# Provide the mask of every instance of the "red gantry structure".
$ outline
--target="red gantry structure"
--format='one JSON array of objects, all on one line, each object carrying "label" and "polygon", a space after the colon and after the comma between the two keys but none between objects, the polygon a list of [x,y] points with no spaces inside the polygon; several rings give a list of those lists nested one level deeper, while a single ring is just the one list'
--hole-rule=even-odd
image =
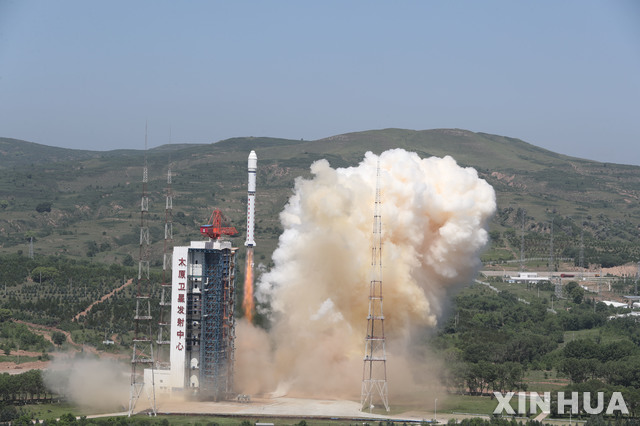
[{"label": "red gantry structure", "polygon": [[200,231],[202,235],[207,236],[213,240],[218,240],[222,235],[233,236],[239,234],[235,227],[225,226],[226,221],[220,210],[215,209],[213,212],[209,221],[210,224],[200,226]]}]

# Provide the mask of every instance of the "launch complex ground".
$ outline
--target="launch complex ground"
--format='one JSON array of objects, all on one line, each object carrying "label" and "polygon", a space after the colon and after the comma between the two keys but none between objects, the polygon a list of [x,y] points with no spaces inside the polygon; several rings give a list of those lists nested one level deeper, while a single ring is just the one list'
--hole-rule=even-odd
[{"label": "launch complex ground", "polygon": [[[256,398],[247,403],[231,401],[215,402],[175,401],[159,401],[157,414],[160,418],[164,416],[203,416],[232,417],[242,419],[254,419],[260,422],[266,422],[270,419],[291,419],[324,420],[348,422],[385,421],[408,423],[434,422],[434,413],[432,409],[412,410],[392,415],[372,413],[360,411],[360,402],[336,399],[330,400],[284,397],[274,398]],[[461,420],[465,418],[487,418],[491,416],[484,414],[458,413],[437,413],[438,423],[447,423],[451,418]],[[140,414],[147,413],[150,408],[142,398],[139,402]],[[126,412],[87,417],[96,417],[119,416],[128,415]],[[373,410],[384,413],[384,406]],[[433,400],[425,404],[433,404]]]},{"label": "launch complex ground", "polygon": [[[339,399],[329,400],[283,397],[275,398],[257,398],[248,403],[226,401],[222,402],[176,402],[165,401],[158,404],[157,419],[161,420],[164,416],[192,418],[200,417],[237,419],[239,421],[248,420],[253,424],[291,425],[304,419],[309,425],[333,423],[337,425],[344,424],[373,424],[383,422],[393,422],[399,424],[447,424],[451,419],[459,423],[465,419],[479,418],[490,420],[492,416],[488,414],[453,412],[433,412],[433,401],[425,401],[424,408],[416,408],[395,414],[379,414],[360,411],[360,402]],[[558,426],[584,424],[586,420],[566,419],[553,419],[546,416],[543,423]],[[86,418],[118,416],[127,416],[127,412],[99,415],[90,415]],[[523,417],[515,417],[517,421],[527,422],[531,418]],[[374,410],[384,413],[384,406]],[[148,409],[137,413],[137,415],[148,413]],[[398,411],[392,405],[392,411]],[[141,399],[140,406],[144,405]]]}]

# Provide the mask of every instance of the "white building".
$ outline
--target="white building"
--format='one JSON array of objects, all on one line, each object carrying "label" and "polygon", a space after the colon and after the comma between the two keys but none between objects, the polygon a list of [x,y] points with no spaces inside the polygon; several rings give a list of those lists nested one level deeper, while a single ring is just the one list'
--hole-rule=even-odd
[{"label": "white building", "polygon": [[522,282],[529,282],[536,283],[542,281],[549,281],[549,277],[540,276],[540,278],[537,273],[533,272],[520,272],[518,276],[509,276],[509,283]]},{"label": "white building", "polygon": [[[192,241],[190,245],[174,247],[173,256],[171,306],[170,370],[155,370],[154,380],[157,391],[194,395],[204,400],[219,400],[233,396],[234,349],[235,329],[234,309],[235,289],[236,249],[231,247],[231,242],[222,240],[209,241]],[[151,383],[150,377],[144,382]]]}]

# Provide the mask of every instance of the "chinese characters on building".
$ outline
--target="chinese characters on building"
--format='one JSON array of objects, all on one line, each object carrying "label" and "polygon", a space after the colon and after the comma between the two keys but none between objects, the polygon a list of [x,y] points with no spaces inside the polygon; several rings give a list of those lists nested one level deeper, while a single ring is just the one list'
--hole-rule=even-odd
[{"label": "chinese characters on building", "polygon": [[[177,307],[176,305],[177,314],[183,316],[186,314],[186,300],[185,296],[186,292],[186,260],[182,256],[178,262],[178,278],[185,281],[178,282]],[[176,349],[181,352],[184,348],[184,339],[185,333],[184,329],[185,325],[185,317],[177,317],[176,328],[176,335],[178,338]]]}]

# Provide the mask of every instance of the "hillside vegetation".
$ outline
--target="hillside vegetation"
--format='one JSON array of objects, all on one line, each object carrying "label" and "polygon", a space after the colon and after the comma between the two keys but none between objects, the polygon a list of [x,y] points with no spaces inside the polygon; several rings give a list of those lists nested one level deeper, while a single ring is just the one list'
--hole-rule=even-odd
[{"label": "hillside vegetation", "polygon": [[[21,319],[48,324],[64,324],[68,331],[81,325],[96,329],[90,340],[101,341],[108,330],[125,338],[129,322],[124,320],[130,288],[126,288],[96,307],[77,324],[72,317],[134,276],[139,252],[140,204],[143,166],[146,158],[149,172],[148,190],[150,201],[151,263],[159,283],[161,274],[168,167],[172,174],[174,245],[182,245],[199,238],[199,226],[207,222],[213,208],[220,208],[239,232],[233,243],[242,247],[245,235],[247,156],[252,149],[258,153],[256,246],[255,261],[268,267],[282,229],[278,217],[291,194],[296,177],[309,177],[309,166],[318,159],[327,159],[334,168],[358,165],[367,150],[377,153],[398,147],[417,152],[421,157],[452,155],[461,165],[473,167],[496,189],[498,210],[491,224],[491,247],[482,255],[485,263],[519,259],[522,239],[526,258],[546,258],[550,256],[552,226],[554,259],[569,258],[578,263],[580,244],[584,242],[584,264],[611,266],[640,260],[640,204],[640,167],[624,166],[572,158],[544,150],[517,139],[453,129],[418,131],[388,129],[340,135],[315,141],[268,138],[235,138],[207,145],[167,145],[148,150],[82,151],[49,147],[12,139],[0,139],[0,291],[4,308],[17,308]],[[29,259],[29,241],[33,240],[34,260]],[[244,250],[239,251],[239,265],[244,264]],[[243,268],[238,268],[238,282],[243,281]]]},{"label": "hillside vegetation", "polygon": [[422,157],[452,155],[461,165],[474,167],[497,191],[498,212],[491,226],[493,242],[484,259],[493,261],[519,258],[523,216],[527,257],[545,257],[549,255],[551,224],[553,220],[555,257],[576,257],[580,239],[585,241],[585,262],[612,265],[635,261],[640,257],[638,238],[640,231],[640,167],[602,163],[559,155],[516,139],[455,129],[416,131],[397,129],[387,129],[346,134],[315,141],[290,140],[269,138],[236,138],[206,145],[167,145],[149,150],[83,151],[56,148],[10,139],[0,139],[0,251],[7,253],[28,252],[28,242],[33,236],[35,253],[42,255],[63,255],[126,265],[137,259],[139,215],[142,173],[145,155],[149,164],[150,222],[153,245],[152,255],[157,266],[161,260],[167,170],[171,164],[172,179],[174,235],[176,245],[199,238],[198,227],[206,222],[213,208],[220,208],[241,233],[235,240],[239,246],[243,242],[246,201],[246,157],[253,148],[259,156],[256,236],[258,261],[268,263],[281,230],[278,215],[291,194],[295,177],[308,176],[310,163],[325,157],[334,168],[356,165],[367,151],[378,153],[388,149],[401,148],[416,152]]}]

